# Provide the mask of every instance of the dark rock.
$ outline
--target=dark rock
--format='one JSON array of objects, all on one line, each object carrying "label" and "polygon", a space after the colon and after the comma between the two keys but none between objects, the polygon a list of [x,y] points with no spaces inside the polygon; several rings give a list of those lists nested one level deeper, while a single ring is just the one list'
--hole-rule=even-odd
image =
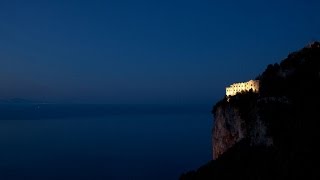
[{"label": "dark rock", "polygon": [[320,42],[315,42],[302,49],[291,54],[279,64],[269,65],[263,73],[256,78],[260,81],[260,90],[258,94],[250,92],[244,92],[231,97],[228,100],[225,98],[217,103],[212,110],[214,117],[214,125],[212,134],[213,150],[213,156],[215,160],[209,162],[197,170],[188,172],[182,175],[180,179],[229,179],[233,178],[240,179],[320,179],[320,175],[318,144],[320,137],[320,133],[318,133],[319,124],[320,90],[320,81],[319,77],[320,69]]}]

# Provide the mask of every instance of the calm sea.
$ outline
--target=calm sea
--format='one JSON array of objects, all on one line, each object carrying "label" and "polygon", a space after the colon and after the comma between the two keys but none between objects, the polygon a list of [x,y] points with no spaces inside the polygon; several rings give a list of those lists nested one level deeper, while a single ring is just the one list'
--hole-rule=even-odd
[{"label": "calm sea", "polygon": [[164,179],[169,180],[178,179],[181,173],[194,169],[207,162],[211,159],[211,134],[212,120],[210,112],[211,106],[153,105],[74,105],[41,104],[1,104],[0,109],[0,180],[7,180],[123,180],[128,179],[149,180]]}]

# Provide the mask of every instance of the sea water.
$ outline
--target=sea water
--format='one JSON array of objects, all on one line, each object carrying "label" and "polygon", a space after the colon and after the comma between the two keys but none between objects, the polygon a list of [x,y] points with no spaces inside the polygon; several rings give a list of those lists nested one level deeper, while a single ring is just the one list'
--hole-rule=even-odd
[{"label": "sea water", "polygon": [[0,106],[0,180],[94,180],[155,179],[163,180],[178,179],[181,174],[194,169],[207,162],[211,159],[211,138],[212,118],[210,112],[210,106],[160,105],[75,105],[41,104],[26,104],[11,105],[5,104]]}]

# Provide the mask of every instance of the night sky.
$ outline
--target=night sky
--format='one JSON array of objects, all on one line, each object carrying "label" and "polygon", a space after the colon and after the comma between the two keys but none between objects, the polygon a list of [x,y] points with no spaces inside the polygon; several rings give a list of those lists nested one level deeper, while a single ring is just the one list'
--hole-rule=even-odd
[{"label": "night sky", "polygon": [[0,99],[13,98],[23,98],[32,100],[52,102],[95,103],[168,103],[191,104],[214,103],[224,95],[226,86],[232,82],[249,80],[254,78],[265,69],[268,64],[278,62],[286,57],[288,53],[299,49],[312,41],[320,40],[320,0],[254,0],[250,1],[178,0],[75,0],[0,0]]}]

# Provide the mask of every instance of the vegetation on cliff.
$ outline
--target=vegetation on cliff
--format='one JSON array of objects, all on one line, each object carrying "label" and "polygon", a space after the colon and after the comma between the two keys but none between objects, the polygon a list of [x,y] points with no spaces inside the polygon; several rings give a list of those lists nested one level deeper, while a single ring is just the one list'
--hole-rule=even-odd
[{"label": "vegetation on cliff", "polygon": [[[216,118],[218,112],[220,116],[227,116],[225,109],[230,108],[236,109],[239,113],[241,118],[236,121],[243,121],[245,135],[237,137],[237,141],[233,142],[224,141],[223,143],[234,143],[214,160],[196,170],[182,174],[180,179],[227,179],[231,178],[246,179],[320,179],[318,170],[320,170],[319,163],[316,159],[319,157],[317,149],[320,136],[318,132],[320,99],[320,43],[316,42],[296,52],[289,54],[287,58],[282,61],[278,64],[269,65],[263,73],[256,78],[260,80],[260,91],[258,95],[251,92],[247,92],[239,94],[230,98],[229,103],[225,98],[217,103],[214,107],[212,112]],[[265,141],[256,141],[258,135],[263,130],[256,125],[258,121],[266,127],[263,136],[272,139],[272,143]],[[224,131],[231,131],[232,125],[230,119],[227,123],[224,121]],[[223,138],[221,134],[213,132],[216,139]]]}]

